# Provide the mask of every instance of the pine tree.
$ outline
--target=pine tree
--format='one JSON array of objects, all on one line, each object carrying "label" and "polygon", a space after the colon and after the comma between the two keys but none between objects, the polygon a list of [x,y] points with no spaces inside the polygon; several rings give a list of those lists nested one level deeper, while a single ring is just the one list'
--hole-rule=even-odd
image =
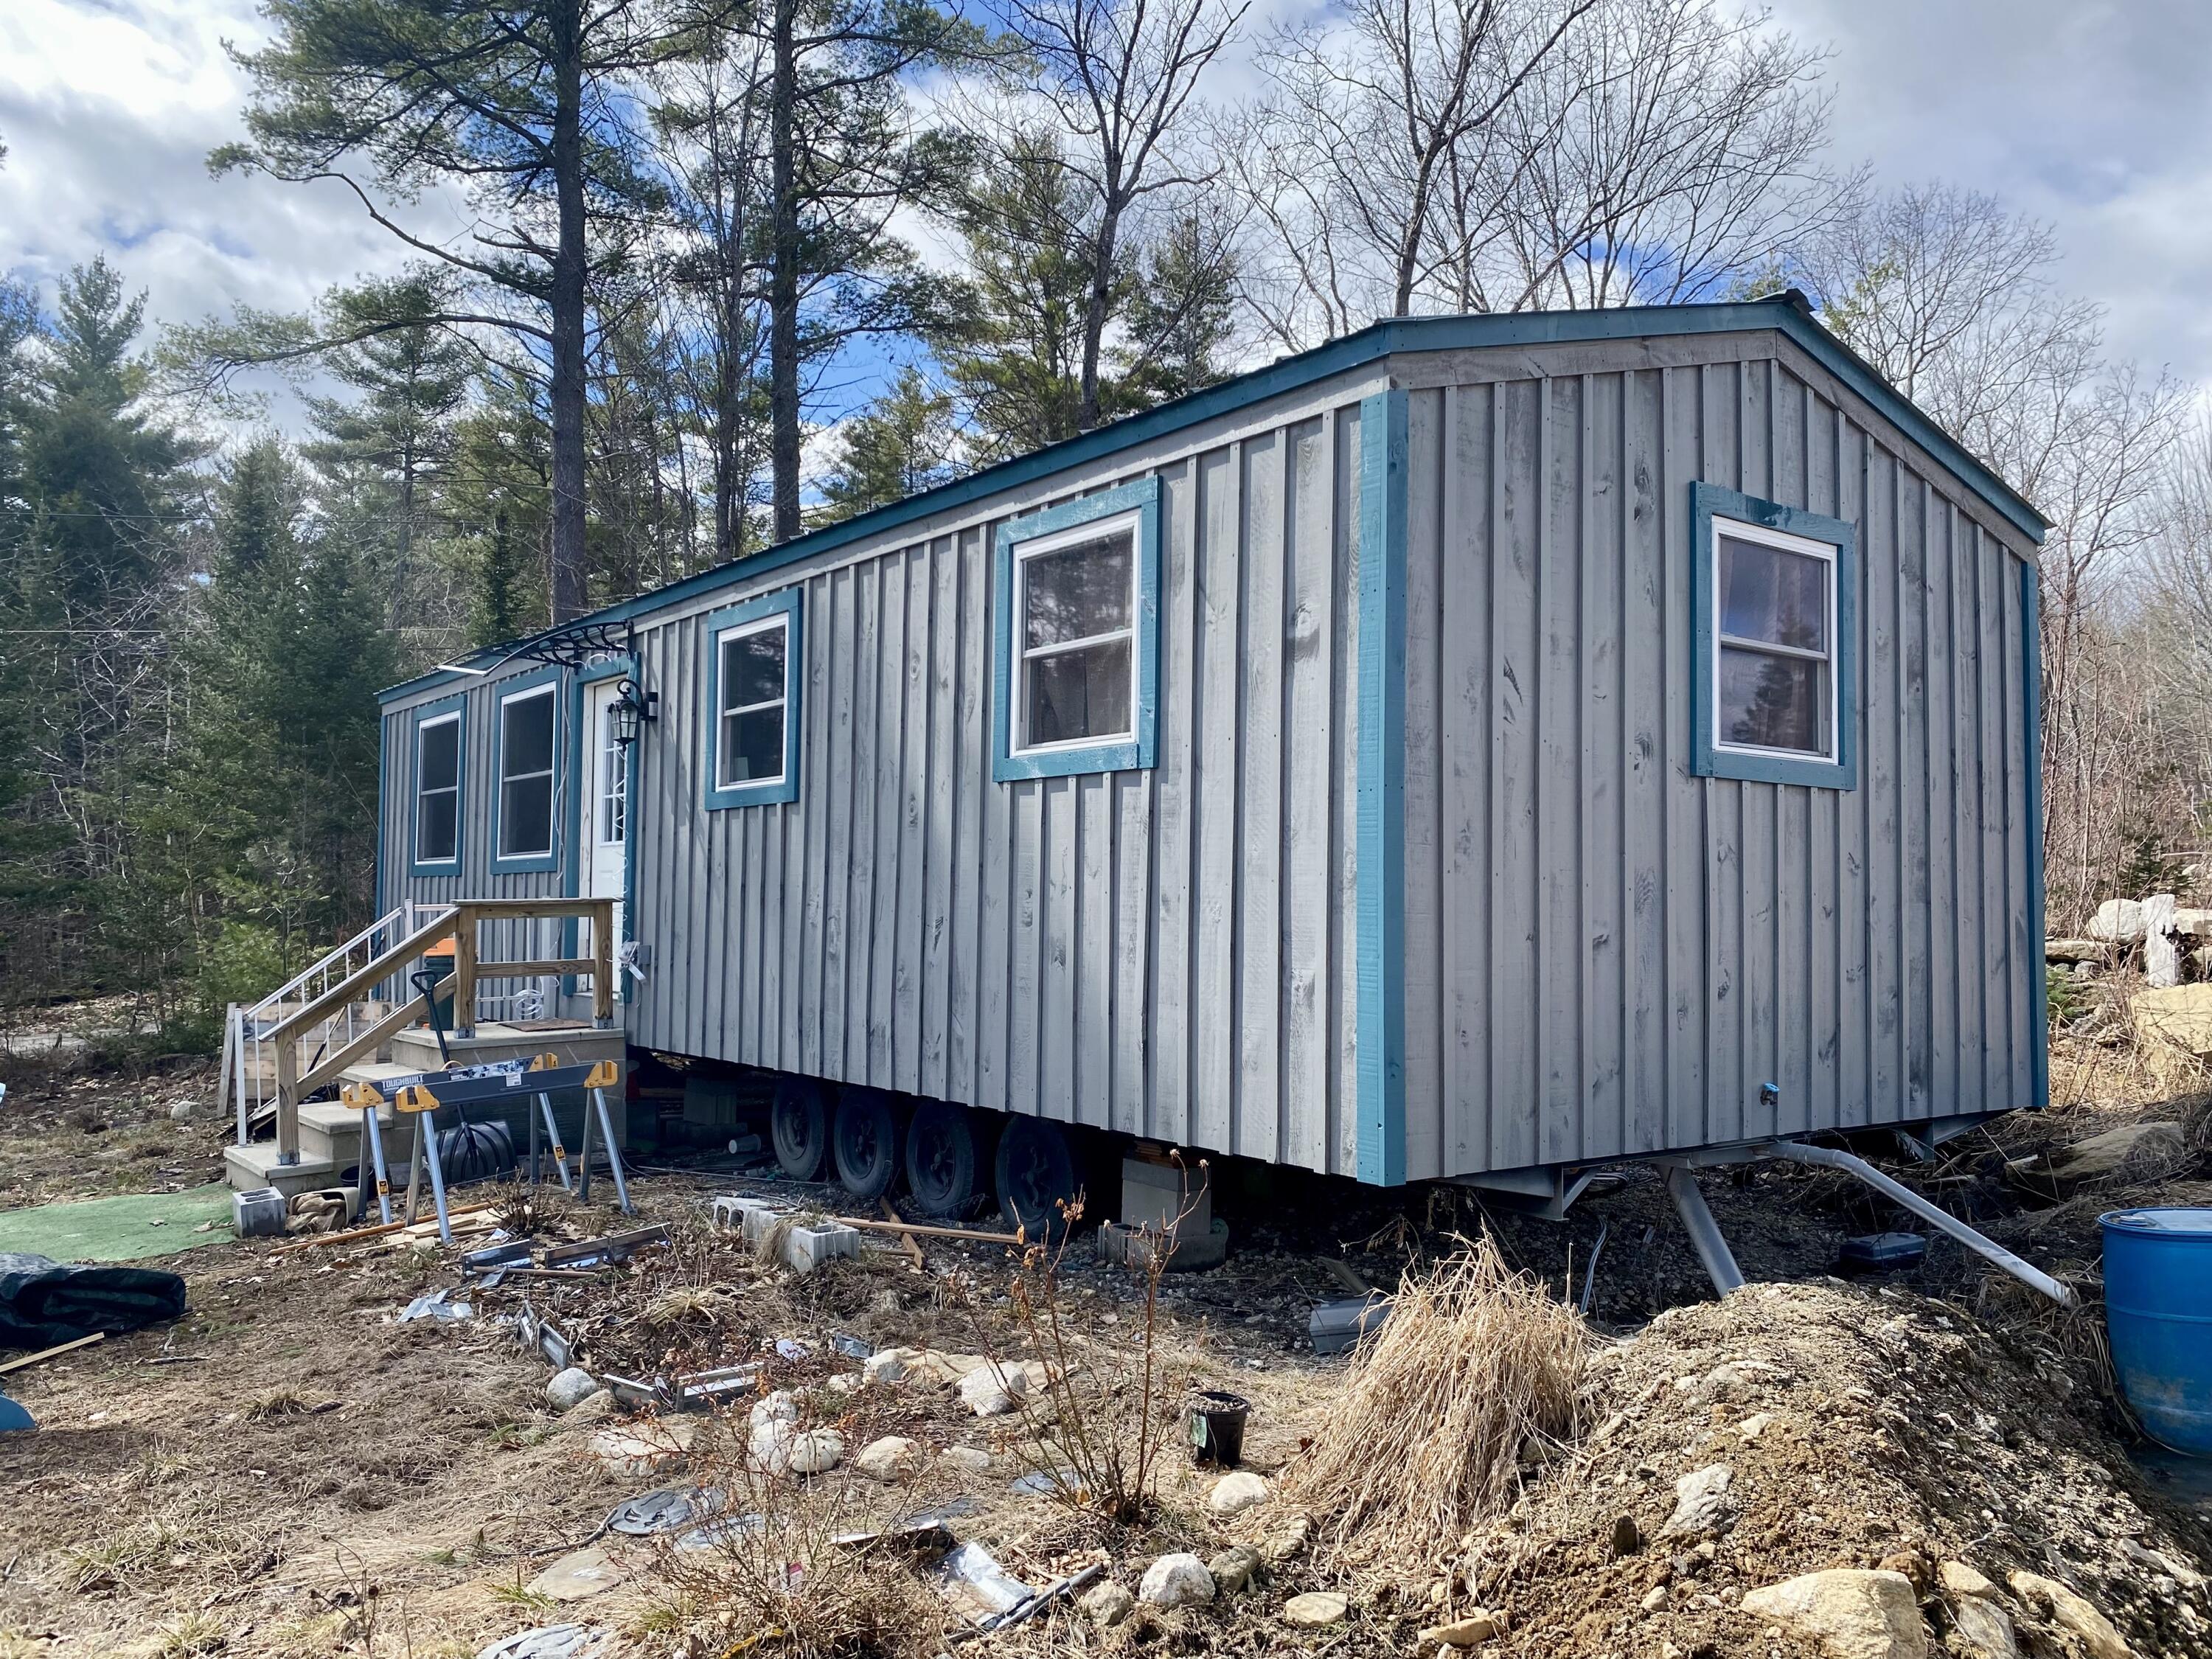
[{"label": "pine tree", "polygon": [[953,398],[932,387],[916,368],[908,366],[890,390],[867,410],[849,420],[841,430],[836,459],[820,489],[826,505],[815,515],[817,524],[831,524],[927,489],[957,476],[959,441]]},{"label": "pine tree", "polygon": [[1126,338],[1110,354],[1120,375],[1107,398],[1110,414],[1129,414],[1221,381],[1231,372],[1226,356],[1233,338],[1234,270],[1226,240],[1197,215],[1176,220],[1146,256],[1143,278],[1133,284],[1126,311]]}]

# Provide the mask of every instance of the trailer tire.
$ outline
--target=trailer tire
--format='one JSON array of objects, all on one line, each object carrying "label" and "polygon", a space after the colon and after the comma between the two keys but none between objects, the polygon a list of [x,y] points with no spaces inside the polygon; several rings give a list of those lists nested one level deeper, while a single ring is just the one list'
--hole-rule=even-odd
[{"label": "trailer tire", "polygon": [[978,1189],[979,1144],[976,1119],[968,1108],[951,1103],[926,1099],[918,1105],[906,1131],[903,1161],[908,1190],[917,1208],[931,1218],[944,1219],[963,1217],[972,1206]]},{"label": "trailer tire", "polygon": [[777,1085],[771,1112],[771,1140],[779,1166],[785,1176],[793,1181],[812,1182],[819,1179],[828,1156],[830,1115],[822,1085],[809,1078],[787,1077]]},{"label": "trailer tire", "polygon": [[840,1091],[831,1130],[830,1148],[838,1182],[855,1199],[872,1202],[888,1191],[900,1170],[901,1150],[898,1116],[890,1097],[883,1091],[866,1087],[848,1087]]},{"label": "trailer tire", "polygon": [[1067,1231],[1062,1204],[1078,1196],[1077,1161],[1062,1127],[1048,1120],[1014,1115],[1009,1120],[1000,1137],[994,1161],[995,1186],[1006,1224],[1021,1230],[1029,1239],[1057,1243]]}]

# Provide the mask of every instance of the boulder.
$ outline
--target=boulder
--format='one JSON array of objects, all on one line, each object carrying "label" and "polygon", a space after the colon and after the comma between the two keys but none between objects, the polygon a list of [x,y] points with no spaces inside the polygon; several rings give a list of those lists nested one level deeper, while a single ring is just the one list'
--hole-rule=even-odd
[{"label": "boulder", "polygon": [[654,1476],[682,1462],[684,1452],[665,1432],[657,1431],[651,1435],[621,1427],[605,1427],[594,1431],[587,1445],[591,1455],[609,1474],[623,1479]]},{"label": "boulder", "polygon": [[1216,1584],[1204,1563],[1195,1554],[1176,1552],[1157,1559],[1144,1572],[1138,1592],[1139,1601],[1165,1609],[1212,1601],[1216,1593]]},{"label": "boulder", "polygon": [[1733,1470],[1727,1465],[1714,1465],[1685,1474],[1676,1480],[1677,1505],[1660,1534],[1663,1537],[1689,1536],[1724,1530],[1734,1520],[1737,1507],[1729,1492]]},{"label": "boulder", "polygon": [[844,1457],[845,1443],[842,1436],[832,1429],[817,1429],[792,1435],[787,1451],[787,1465],[791,1473],[805,1475],[825,1473],[836,1468]]},{"label": "boulder", "polygon": [[1079,1605],[1100,1628],[1111,1628],[1124,1620],[1135,1606],[1134,1598],[1127,1589],[1116,1583],[1107,1582],[1097,1585],[1079,1598]]},{"label": "boulder", "polygon": [[2212,909],[2177,908],[2172,915],[2172,925],[2173,932],[2179,935],[2197,940],[2212,939]]},{"label": "boulder", "polygon": [[2047,963],[2070,965],[2089,964],[2100,965],[2111,961],[2114,948],[2108,943],[2085,937],[2046,939],[2045,956]]},{"label": "boulder", "polygon": [[553,1563],[528,1583],[527,1593],[556,1601],[567,1601],[586,1599],[612,1589],[623,1582],[625,1575],[604,1547],[591,1547],[571,1553]]},{"label": "boulder", "polygon": [[1233,1516],[1265,1502],[1269,1495],[1269,1486],[1261,1477],[1246,1471],[1238,1471],[1224,1476],[1212,1486],[1206,1501],[1209,1510],[1217,1516],[1225,1517]]},{"label": "boulder", "polygon": [[2187,1133],[2180,1122],[2161,1120],[2122,1126],[2077,1141],[2053,1156],[2051,1174],[2062,1183],[2080,1184],[2137,1170],[2153,1173],[2186,1160]]},{"label": "boulder", "polygon": [[1966,1564],[1947,1559],[1939,1564],[1938,1580],[1946,1595],[1955,1596],[1991,1598],[1998,1593],[1995,1585],[1984,1576]]},{"label": "boulder", "polygon": [[1748,1592],[1740,1604],[1744,1613],[1778,1625],[1829,1659],[1925,1659],[1929,1649],[1911,1583],[1901,1572],[1830,1568]]},{"label": "boulder", "polygon": [[2128,1002],[2137,1031],[2144,1036],[2164,1042],[2190,1055],[2199,1058],[2212,1057],[2212,983],[2201,982],[2136,993]]},{"label": "boulder", "polygon": [[1219,1594],[1231,1595],[1242,1589],[1249,1583],[1260,1565],[1261,1559],[1259,1550],[1251,1545],[1237,1545],[1218,1553],[1206,1565]]},{"label": "boulder", "polygon": [[2017,1638],[2008,1614],[1995,1601],[1975,1595],[1960,1595],[1952,1605],[1950,1648],[1958,1659],[2020,1659]]},{"label": "boulder", "polygon": [[566,1413],[595,1395],[605,1391],[604,1384],[580,1367],[570,1366],[556,1373],[547,1384],[544,1391],[548,1404],[556,1413]]},{"label": "boulder", "polygon": [[859,1472],[872,1479],[884,1481],[908,1480],[918,1473],[922,1462],[922,1449],[918,1442],[904,1437],[885,1436],[871,1442],[854,1457],[854,1467]]},{"label": "boulder", "polygon": [[2101,903],[2085,931],[2093,940],[2130,945],[2142,939],[2145,926],[2143,906],[2140,900],[2114,899]]},{"label": "boulder", "polygon": [[861,1373],[869,1382],[890,1383],[905,1381],[923,1357],[921,1351],[908,1347],[893,1347],[877,1352],[862,1361]]},{"label": "boulder", "polygon": [[951,1446],[939,1453],[939,1461],[950,1468],[970,1473],[983,1473],[990,1470],[992,1461],[990,1454],[981,1449],[965,1446]]},{"label": "boulder", "polygon": [[1419,1640],[1423,1646],[1437,1645],[1462,1649],[1475,1647],[1498,1635],[1501,1626],[1498,1616],[1486,1611],[1477,1611],[1452,1622],[1424,1629],[1419,1632]]},{"label": "boulder", "polygon": [[1341,1595],[1328,1592],[1309,1592],[1291,1598],[1284,1605],[1283,1614],[1287,1623],[1304,1628],[1318,1628],[1343,1621],[1348,1612],[1348,1601]]},{"label": "boulder", "polygon": [[1003,1415],[1016,1411],[1028,1390],[1029,1378],[1020,1367],[999,1368],[986,1364],[967,1373],[957,1385],[961,1399],[980,1417]]},{"label": "boulder", "polygon": [[2008,1580],[2015,1594],[2031,1606],[2048,1608],[2052,1621],[2076,1638],[2094,1659],[2134,1659],[2133,1650],[2095,1606],[2061,1583],[2023,1571],[2014,1571]]}]

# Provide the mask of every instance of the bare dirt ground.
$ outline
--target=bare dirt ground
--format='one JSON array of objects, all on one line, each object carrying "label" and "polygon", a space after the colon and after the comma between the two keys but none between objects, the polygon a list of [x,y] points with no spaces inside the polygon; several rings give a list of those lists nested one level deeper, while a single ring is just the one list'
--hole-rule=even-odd
[{"label": "bare dirt ground", "polygon": [[[890,1432],[925,1448],[925,1474],[905,1484],[840,1486],[852,1522],[965,1499],[954,1528],[1033,1584],[1095,1559],[1125,1589],[1164,1550],[1268,1546],[1253,1587],[1202,1607],[1139,1613],[1109,1629],[1068,1605],[975,1645],[1030,1652],[1412,1653],[1420,1629],[1479,1605],[1502,1617],[1488,1652],[1646,1659],[1816,1652],[1737,1607],[1744,1590],[1820,1567],[1894,1565],[1920,1586],[1929,1629],[1960,1653],[1937,1564],[1962,1560],[1997,1583],[2027,1655],[2093,1653],[2043,1605],[2001,1588],[2015,1568],[2071,1584],[2140,1656],[2212,1654],[2212,1528],[2130,1453],[2100,1358],[2097,1311],[2061,1316],[1940,1237],[1914,1272],[1850,1284],[1829,1277],[1840,1237],[1899,1220],[1828,1173],[1766,1167],[1706,1176],[1707,1195],[1753,1287],[1716,1304],[1656,1180],[1639,1171],[1555,1224],[1486,1212],[1464,1195],[1392,1194],[1233,1166],[1216,1172],[1216,1205],[1237,1243],[1226,1268],[1167,1280],[1159,1354],[1174,1386],[1228,1387],[1254,1402],[1247,1463],[1283,1486],[1342,1395],[1346,1361],[1316,1359],[1303,1339],[1312,1303],[1345,1293],[1342,1267],[1381,1287],[1486,1225],[1516,1266],[1577,1295],[1602,1227],[1590,1316],[1600,1340],[1572,1431],[1530,1452],[1511,1508],[1433,1559],[1359,1562],[1291,1542],[1297,1517],[1285,1495],[1228,1521],[1206,1510],[1213,1478],[1170,1457],[1153,1516],[1122,1529],[1011,1488],[1036,1457],[1018,1420],[974,1417],[950,1389],[909,1382],[836,1392],[858,1364],[831,1349],[830,1335],[957,1352],[1018,1349],[1006,1249],[932,1242],[921,1273],[887,1239],[805,1281],[763,1267],[702,1222],[706,1195],[734,1190],[851,1208],[834,1189],[662,1175],[635,1182],[644,1218],[669,1223],[675,1245],[587,1283],[538,1281],[532,1302],[586,1340],[587,1364],[605,1370],[751,1358],[854,1448]],[[511,1632],[570,1619],[603,1632],[606,1656],[775,1652],[741,1596],[641,1547],[617,1559],[628,1582],[586,1601],[557,1602],[530,1588],[543,1568],[598,1538],[611,1505],[656,1485],[715,1471],[714,1430],[665,1471],[609,1473],[592,1443],[620,1422],[599,1402],[562,1417],[544,1401],[549,1366],[497,1322],[523,1305],[520,1282],[477,1296],[477,1316],[459,1325],[394,1322],[413,1295],[459,1281],[447,1254],[347,1246],[288,1251],[246,1240],[155,1261],[186,1275],[191,1310],[174,1328],[139,1332],[6,1378],[42,1429],[0,1443],[0,1659],[40,1655],[470,1655]],[[2212,1109],[2189,1102],[2077,1104],[2010,1121],[1900,1172],[2039,1264],[2094,1287],[2097,1212],[2124,1203],[2207,1201]],[[175,1099],[210,1099],[208,1078],[185,1071],[148,1079],[15,1076],[0,1116],[0,1206],[203,1183],[219,1166],[222,1126],[168,1115]],[[2188,1155],[2073,1194],[2024,1190],[2021,1158],[2147,1115],[2185,1121]],[[1133,1342],[1141,1326],[1127,1273],[1085,1266],[1066,1275],[1066,1304],[1088,1336]],[[1729,1467],[1730,1524],[1698,1540],[1660,1540],[1682,1474]],[[914,1595],[880,1648],[918,1659],[951,1650],[958,1626],[933,1596]],[[632,1223],[554,1195],[541,1203],[548,1233],[580,1238]],[[1347,1617],[1312,1631],[1285,1623],[1285,1600],[1308,1589],[1344,1593]],[[989,1455],[988,1468],[954,1468],[951,1448]],[[804,1358],[777,1359],[778,1338],[809,1344]]]}]

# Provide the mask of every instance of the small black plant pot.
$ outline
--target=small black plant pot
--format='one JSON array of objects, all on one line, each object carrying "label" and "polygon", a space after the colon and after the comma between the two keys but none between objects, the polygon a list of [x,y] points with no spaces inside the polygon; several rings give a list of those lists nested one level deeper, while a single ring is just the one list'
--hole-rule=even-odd
[{"label": "small black plant pot", "polygon": [[1231,1469],[1240,1464],[1244,1429],[1250,1409],[1249,1402],[1239,1395],[1220,1391],[1196,1391],[1190,1396],[1188,1411],[1194,1462]]}]

